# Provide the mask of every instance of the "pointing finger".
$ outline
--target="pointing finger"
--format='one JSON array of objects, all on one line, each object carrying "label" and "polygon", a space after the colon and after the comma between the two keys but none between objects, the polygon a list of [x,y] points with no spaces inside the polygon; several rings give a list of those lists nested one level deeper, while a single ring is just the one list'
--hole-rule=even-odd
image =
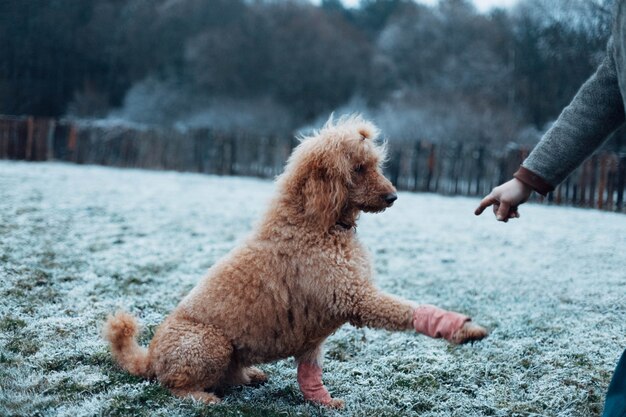
[{"label": "pointing finger", "polygon": [[475,211],[475,215],[479,215],[482,214],[485,209],[491,205],[497,202],[497,200],[493,197],[490,194],[483,199],[478,206]]}]

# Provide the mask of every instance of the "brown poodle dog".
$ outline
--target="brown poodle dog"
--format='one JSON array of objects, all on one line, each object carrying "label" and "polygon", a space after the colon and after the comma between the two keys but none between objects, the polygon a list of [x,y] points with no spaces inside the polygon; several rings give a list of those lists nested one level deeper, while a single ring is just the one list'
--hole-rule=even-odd
[{"label": "brown poodle dog", "polygon": [[443,337],[455,343],[481,339],[488,334],[485,329],[472,323],[468,317],[431,306],[421,306],[380,292],[373,284],[370,256],[357,237],[355,226],[359,212],[379,212],[391,206],[397,198],[395,188],[382,174],[380,165],[385,156],[385,148],[376,144],[377,127],[357,116],[350,116],[333,123],[332,118],[319,132],[302,140],[291,156],[284,172],[277,181],[277,193],[261,224],[249,239],[216,264],[159,327],[147,350],[136,343],[137,322],[130,314],[121,312],[109,317],[103,331],[118,364],[132,374],[157,379],[176,395],[213,403],[220,401],[212,391],[226,385],[258,383],[266,381],[265,373],[252,366],[294,356],[298,364],[298,382],[306,400],[333,407],[343,407],[343,401],[332,398],[322,383],[320,361],[324,340],[345,323],[389,330],[415,330],[433,337]]}]

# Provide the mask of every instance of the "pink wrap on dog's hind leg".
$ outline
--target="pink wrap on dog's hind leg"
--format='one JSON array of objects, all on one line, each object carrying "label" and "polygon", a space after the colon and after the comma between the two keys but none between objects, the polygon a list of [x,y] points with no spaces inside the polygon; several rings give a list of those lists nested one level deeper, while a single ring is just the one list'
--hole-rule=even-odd
[{"label": "pink wrap on dog's hind leg", "polygon": [[416,331],[433,338],[444,338],[451,342],[454,333],[461,329],[465,323],[472,319],[459,313],[444,310],[440,308],[430,305],[417,306],[413,313],[413,325]]},{"label": "pink wrap on dog's hind leg", "polygon": [[297,380],[300,388],[306,400],[325,405],[329,404],[331,401],[331,397],[329,393],[322,383],[322,370],[320,366],[315,363],[306,362],[302,362],[298,364],[297,373]]}]

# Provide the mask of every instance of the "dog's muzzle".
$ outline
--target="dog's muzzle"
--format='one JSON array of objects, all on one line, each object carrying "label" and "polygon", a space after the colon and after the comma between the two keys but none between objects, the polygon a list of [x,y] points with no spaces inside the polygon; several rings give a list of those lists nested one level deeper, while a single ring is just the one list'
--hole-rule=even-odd
[{"label": "dog's muzzle", "polygon": [[396,193],[390,193],[383,196],[384,201],[390,206],[396,201],[398,197]]}]

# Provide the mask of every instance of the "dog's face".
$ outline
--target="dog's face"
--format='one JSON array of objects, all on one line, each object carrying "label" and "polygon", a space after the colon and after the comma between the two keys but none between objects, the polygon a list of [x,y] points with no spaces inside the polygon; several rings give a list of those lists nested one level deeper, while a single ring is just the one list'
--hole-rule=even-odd
[{"label": "dog's face", "polygon": [[352,151],[346,152],[351,166],[351,178],[346,185],[348,189],[348,204],[364,212],[379,212],[391,206],[397,198],[396,189],[387,178],[383,176],[381,165],[384,152],[374,144],[367,131],[358,131],[359,137],[347,140],[346,146],[357,148]]},{"label": "dog's face", "polygon": [[397,198],[396,190],[391,183],[382,173],[381,165],[385,158],[386,152],[385,147],[374,143],[379,131],[374,125],[357,116],[340,119],[336,124],[331,120],[316,134],[303,140],[293,152],[280,182],[282,191],[290,202],[300,202],[306,216],[326,230],[339,222],[353,225],[358,211],[379,212],[391,206]]}]

